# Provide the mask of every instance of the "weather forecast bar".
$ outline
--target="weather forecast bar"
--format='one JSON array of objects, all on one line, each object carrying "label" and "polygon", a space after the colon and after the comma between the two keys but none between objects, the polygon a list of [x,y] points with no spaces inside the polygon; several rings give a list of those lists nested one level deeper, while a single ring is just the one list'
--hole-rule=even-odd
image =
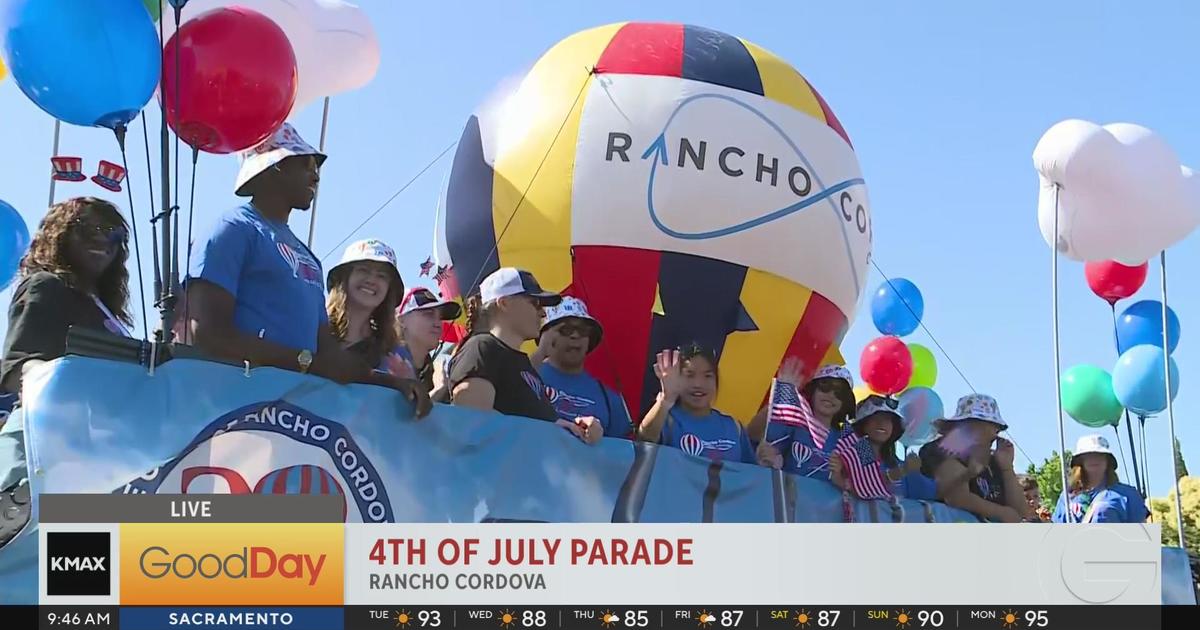
[{"label": "weather forecast bar", "polygon": [[[184,495],[152,494],[40,494],[38,498],[41,523],[161,523],[184,522],[241,523],[340,523],[344,522],[343,499],[336,495],[241,494]],[[223,469],[213,467],[203,473],[222,477]],[[232,489],[243,481],[239,478],[227,481]]]},{"label": "weather forecast bar", "polygon": [[0,606],[0,618],[6,621],[5,627],[52,629],[65,627],[122,630],[156,630],[174,628],[214,629],[243,628],[305,630],[476,630],[538,630],[595,629],[715,630],[731,628],[809,630],[849,629],[948,630],[1118,630],[1161,628],[1166,620],[1170,627],[1193,626],[1200,616],[1198,607],[1113,606],[974,607],[886,606],[824,606],[814,605],[673,607],[669,606],[543,607],[488,607],[397,605],[393,606],[299,607],[228,607]]}]

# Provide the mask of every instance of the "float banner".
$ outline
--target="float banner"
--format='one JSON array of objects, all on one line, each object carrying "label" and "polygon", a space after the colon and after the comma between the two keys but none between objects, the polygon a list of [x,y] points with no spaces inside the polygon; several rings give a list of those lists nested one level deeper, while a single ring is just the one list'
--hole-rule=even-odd
[{"label": "float banner", "polygon": [[[427,604],[518,605],[549,604],[594,605],[655,605],[667,601],[683,605],[704,605],[719,601],[759,606],[801,601],[835,605],[871,605],[882,600],[912,604],[966,605],[1015,602],[1025,605],[1065,603],[1118,604],[1159,604],[1160,598],[1159,526],[1097,524],[1087,528],[1026,525],[927,525],[887,524],[778,526],[750,524],[647,524],[611,525],[577,524],[347,525],[346,604],[372,605],[417,601]],[[886,585],[863,583],[864,569],[874,570],[881,562],[910,571],[914,579],[888,580]],[[947,567],[977,567],[967,581]],[[914,552],[906,561],[903,550]]]},{"label": "float banner", "polygon": [[[248,378],[241,369],[203,361],[174,359],[150,374],[137,365],[69,355],[34,370],[25,381],[23,421],[33,495],[44,493],[327,495],[337,497],[343,522],[844,522],[843,495],[824,481],[796,477],[753,465],[716,462],[675,449],[611,438],[589,447],[562,428],[544,422],[440,405],[426,419],[414,420],[407,402],[393,390],[363,385],[342,386],[323,379],[269,368],[255,369]],[[972,516],[937,503],[849,501],[854,521],[977,522]]]}]

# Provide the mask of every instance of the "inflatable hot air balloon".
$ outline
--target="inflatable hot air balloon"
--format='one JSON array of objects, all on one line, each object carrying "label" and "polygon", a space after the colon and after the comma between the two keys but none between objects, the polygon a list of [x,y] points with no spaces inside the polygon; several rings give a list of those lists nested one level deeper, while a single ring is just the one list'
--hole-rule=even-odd
[{"label": "inflatable hot air balloon", "polygon": [[763,404],[773,375],[786,357],[799,357],[810,372],[836,353],[862,291],[871,248],[871,220],[866,188],[848,135],[821,96],[795,69],[774,55],[736,37],[700,27],[676,24],[624,23],[582,31],[559,42],[537,61],[502,105],[471,116],[462,134],[440,206],[435,247],[443,295],[469,295],[486,275],[502,265],[530,269],[544,286],[582,298],[605,327],[604,343],[589,356],[589,371],[622,393],[634,414],[648,406],[658,391],[650,360],[661,349],[695,341],[716,349],[720,357],[719,408],[745,421]]}]

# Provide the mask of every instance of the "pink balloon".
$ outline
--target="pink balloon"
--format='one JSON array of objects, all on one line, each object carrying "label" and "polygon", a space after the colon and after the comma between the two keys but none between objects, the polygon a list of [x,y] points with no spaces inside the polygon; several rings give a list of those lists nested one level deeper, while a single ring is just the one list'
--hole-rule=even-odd
[{"label": "pink balloon", "polygon": [[862,377],[872,390],[881,394],[890,395],[903,391],[908,386],[913,370],[913,359],[907,346],[900,338],[893,336],[883,336],[872,341],[863,350],[860,361],[860,372]]}]

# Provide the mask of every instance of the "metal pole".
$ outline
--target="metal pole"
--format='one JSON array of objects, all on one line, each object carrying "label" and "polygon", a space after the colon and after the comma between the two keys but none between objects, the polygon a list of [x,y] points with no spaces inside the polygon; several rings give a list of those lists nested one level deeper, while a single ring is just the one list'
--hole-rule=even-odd
[{"label": "metal pole", "polygon": [[1181,494],[1178,477],[1174,470],[1174,450],[1176,435],[1171,393],[1172,385],[1170,370],[1170,359],[1168,329],[1167,263],[1165,249],[1160,254],[1160,268],[1164,355],[1165,394],[1167,403],[1168,421],[1171,443],[1172,476],[1175,494],[1175,504],[1178,533],[1178,542],[1181,549],[1186,549],[1181,499]]},{"label": "metal pole", "polygon": [[[1057,247],[1052,245],[1052,300],[1053,344],[1055,379],[1054,383],[1060,447],[1060,469],[1062,480],[1062,490],[1061,497],[1065,504],[1064,515],[1068,522],[1072,522],[1073,518],[1070,511],[1069,484],[1067,472],[1068,462],[1066,458],[1065,437],[1065,424],[1062,407],[1061,378],[1061,364],[1059,334],[1058,295],[1058,262]],[[1059,219],[1059,199],[1060,187],[1055,185],[1054,194],[1055,198],[1054,243],[1058,243]]]},{"label": "metal pole", "polygon": [[[61,121],[56,118],[54,126],[52,149],[51,158],[56,157],[59,152]],[[54,171],[52,166],[52,175],[49,187],[49,198],[47,208],[54,205],[56,186],[56,180],[53,176]]]},{"label": "metal pole", "polygon": [[[324,154],[325,150],[327,130],[331,98],[326,96],[323,103],[323,110],[321,128],[319,140],[319,151]],[[310,213],[310,222],[307,240],[307,244],[310,250],[312,249],[315,232],[315,226],[319,188],[319,183],[317,192],[314,196]]]}]

